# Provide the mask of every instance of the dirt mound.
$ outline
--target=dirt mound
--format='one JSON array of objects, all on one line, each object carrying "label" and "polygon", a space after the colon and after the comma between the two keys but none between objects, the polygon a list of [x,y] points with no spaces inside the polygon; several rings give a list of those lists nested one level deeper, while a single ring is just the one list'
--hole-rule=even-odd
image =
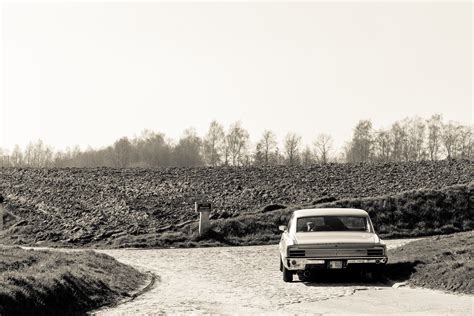
[{"label": "dirt mound", "polygon": [[474,231],[443,236],[437,236],[413,242],[396,249],[389,251],[389,257],[392,258],[387,268],[387,275],[391,278],[400,281],[408,280],[409,284],[436,289],[445,290],[462,293],[474,294],[474,281],[472,277],[474,269]]},{"label": "dirt mound", "polygon": [[87,311],[116,301],[127,297],[145,283],[146,276],[133,268],[125,265],[106,255],[95,253],[91,251],[66,253],[34,250],[26,250],[18,248],[6,248],[0,247],[0,315],[82,315]]},{"label": "dirt mound", "polygon": [[70,245],[101,244],[108,240],[113,240],[125,235],[161,234],[197,218],[193,206],[196,197],[205,196],[213,203],[213,219],[234,218],[243,214],[260,212],[266,205],[299,205],[325,201],[386,195],[422,188],[437,188],[469,182],[473,177],[472,162],[464,160],[449,161],[366,164],[341,164],[317,165],[306,167],[298,166],[191,168],[135,169],[114,169],[106,168],[84,169],[16,169],[10,168],[0,169],[0,189],[6,197],[7,210],[15,220],[7,223],[7,231],[0,234],[0,241],[14,244],[55,243]]}]

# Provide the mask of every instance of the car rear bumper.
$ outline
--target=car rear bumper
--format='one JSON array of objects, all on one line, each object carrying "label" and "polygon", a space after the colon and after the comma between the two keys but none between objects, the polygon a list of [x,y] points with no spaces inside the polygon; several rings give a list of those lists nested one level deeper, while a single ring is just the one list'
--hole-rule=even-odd
[{"label": "car rear bumper", "polygon": [[385,255],[380,257],[359,257],[343,258],[339,257],[333,258],[295,258],[287,257],[284,261],[285,266],[289,270],[304,270],[308,268],[318,267],[324,269],[329,267],[331,261],[338,261],[342,262],[342,267],[345,268],[349,266],[356,265],[383,265],[387,263],[388,259]]}]

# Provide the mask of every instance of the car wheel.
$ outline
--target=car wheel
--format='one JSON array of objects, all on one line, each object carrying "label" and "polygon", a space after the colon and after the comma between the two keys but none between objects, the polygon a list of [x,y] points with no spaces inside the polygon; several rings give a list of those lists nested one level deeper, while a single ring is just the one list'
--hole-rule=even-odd
[{"label": "car wheel", "polygon": [[293,280],[293,273],[290,269],[289,271],[284,265],[283,268],[283,281],[286,282],[292,282]]},{"label": "car wheel", "polygon": [[304,274],[304,272],[298,272],[297,275],[298,275],[298,279],[303,282],[307,281],[308,279]]}]

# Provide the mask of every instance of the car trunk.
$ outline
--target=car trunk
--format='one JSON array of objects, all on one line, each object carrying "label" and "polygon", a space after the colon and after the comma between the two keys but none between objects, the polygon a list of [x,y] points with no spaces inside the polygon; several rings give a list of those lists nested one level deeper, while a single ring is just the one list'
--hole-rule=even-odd
[{"label": "car trunk", "polygon": [[365,232],[300,232],[295,234],[296,240],[296,244],[301,247],[309,247],[313,245],[317,245],[319,249],[320,248],[332,247],[338,245],[344,245],[344,247],[359,246],[366,246],[370,247],[378,242],[378,238],[376,234]]}]

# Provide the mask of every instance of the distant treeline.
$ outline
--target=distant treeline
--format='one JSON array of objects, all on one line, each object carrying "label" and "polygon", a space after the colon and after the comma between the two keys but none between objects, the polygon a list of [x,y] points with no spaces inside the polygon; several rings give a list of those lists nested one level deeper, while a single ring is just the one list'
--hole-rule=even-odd
[{"label": "distant treeline", "polygon": [[251,145],[248,131],[243,128],[239,121],[225,129],[223,125],[216,121],[211,122],[207,134],[202,137],[198,136],[194,129],[187,129],[177,143],[167,138],[164,134],[146,130],[138,137],[132,138],[123,137],[107,148],[80,150],[78,147],[64,151],[55,151],[40,140],[29,144],[23,149],[17,146],[10,153],[0,149],[1,166],[6,167],[138,167],[195,166],[228,166],[300,164],[307,165],[318,163],[323,164],[330,162],[388,162],[430,160],[457,158],[474,159],[474,125],[467,126],[452,122],[445,123],[439,113],[426,120],[417,117],[404,119],[396,122],[386,129],[374,129],[370,120],[361,120],[354,129],[352,139],[341,149],[334,149],[332,137],[328,134],[317,134],[311,146],[303,146],[301,137],[294,133],[288,133],[282,143],[278,143],[275,132],[268,130],[264,131],[256,145]]}]

